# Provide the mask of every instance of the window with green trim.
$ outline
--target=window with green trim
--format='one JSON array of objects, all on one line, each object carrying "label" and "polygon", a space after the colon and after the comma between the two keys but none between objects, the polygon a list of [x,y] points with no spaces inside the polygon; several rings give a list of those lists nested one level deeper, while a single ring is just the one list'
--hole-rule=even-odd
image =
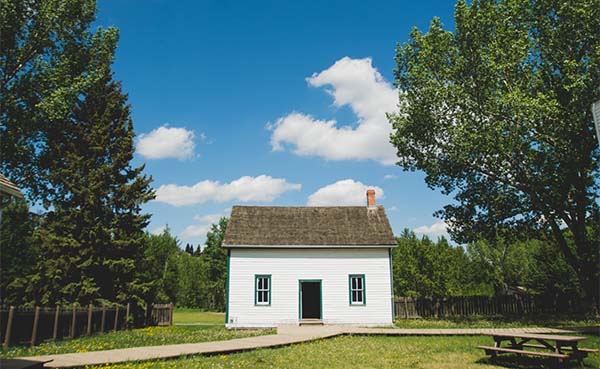
[{"label": "window with green trim", "polygon": [[270,305],[271,299],[271,275],[255,275],[255,305]]},{"label": "window with green trim", "polygon": [[349,275],[349,297],[351,305],[362,305],[366,304],[365,275]]}]

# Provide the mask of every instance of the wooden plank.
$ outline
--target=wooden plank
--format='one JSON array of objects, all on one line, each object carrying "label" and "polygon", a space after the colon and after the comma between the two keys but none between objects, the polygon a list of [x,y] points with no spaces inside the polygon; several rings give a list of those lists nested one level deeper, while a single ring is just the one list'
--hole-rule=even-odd
[{"label": "wooden plank", "polygon": [[[529,347],[533,348],[546,349],[547,347],[543,345],[537,344],[524,343],[524,344],[519,345],[517,346]],[[595,349],[581,348],[577,348],[577,351],[592,353],[598,352],[600,350]],[[572,347],[564,346],[559,348],[561,349],[560,350],[570,351],[574,351]]]},{"label": "wooden plank", "polygon": [[9,346],[11,337],[12,327],[14,316],[14,312],[15,308],[14,306],[10,306],[9,310],[7,323],[5,335],[5,339],[3,345],[3,347],[7,348]]},{"label": "wooden plank", "polygon": [[485,350],[486,354],[490,354],[491,352],[508,353],[512,353],[524,355],[538,356],[549,357],[564,359],[569,358],[569,355],[565,354],[550,353],[546,352],[530,351],[516,349],[506,348],[487,346],[477,346],[477,348]]},{"label": "wooden plank", "polygon": [[116,332],[118,328],[118,319],[119,307],[120,306],[116,305],[115,313],[115,317],[113,330]]},{"label": "wooden plank", "polygon": [[126,324],[126,329],[129,328],[129,324],[130,308],[130,303],[127,303],[126,308],[126,320],[125,318]]},{"label": "wooden plank", "polygon": [[102,304],[102,308],[101,323],[100,332],[102,332],[103,333],[105,329],[106,313],[106,308],[105,304]]},{"label": "wooden plank", "polygon": [[87,323],[87,327],[86,332],[87,336],[91,336],[92,330],[92,317],[93,309],[92,304],[89,304],[88,306]]},{"label": "wooden plank", "polygon": [[56,340],[58,336],[58,327],[60,315],[60,308],[58,304],[55,309],[54,323],[53,326],[53,340]]},{"label": "wooden plank", "polygon": [[77,305],[73,304],[72,311],[72,317],[70,331],[70,338],[75,338],[76,328],[76,306]]},{"label": "wooden plank", "polygon": [[30,345],[33,346],[36,344],[39,319],[40,306],[35,306],[33,324]]},{"label": "wooden plank", "polygon": [[585,337],[576,336],[556,335],[541,334],[523,333],[494,333],[489,335],[496,337],[521,338],[527,339],[544,340],[548,340],[560,342],[577,342],[582,341],[588,339]]}]

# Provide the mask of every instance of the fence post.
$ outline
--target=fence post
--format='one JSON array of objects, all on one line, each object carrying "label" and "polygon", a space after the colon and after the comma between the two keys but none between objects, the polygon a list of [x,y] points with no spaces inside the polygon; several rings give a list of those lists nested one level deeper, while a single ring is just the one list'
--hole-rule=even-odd
[{"label": "fence post", "polygon": [[101,325],[100,331],[103,332],[104,332],[105,327],[106,311],[106,307],[104,303],[102,305]]},{"label": "fence post", "polygon": [[129,324],[130,308],[130,303],[128,302],[126,306],[126,313],[125,326],[127,330],[129,328]]},{"label": "fence post", "polygon": [[72,317],[70,331],[70,338],[75,338],[75,333],[76,315],[76,306],[77,305],[73,304],[72,311]]},{"label": "fence post", "polygon": [[404,311],[405,319],[408,319],[408,307],[407,298],[405,295],[403,298],[404,305],[403,303],[404,307]]},{"label": "fence post", "polygon": [[5,335],[5,339],[3,345],[5,348],[9,346],[13,320],[14,316],[14,306],[10,306],[9,311],[8,318]]},{"label": "fence post", "polygon": [[36,343],[38,326],[39,318],[40,307],[39,306],[35,306],[34,315],[33,325],[30,344],[33,347]]},{"label": "fence post", "polygon": [[91,336],[92,330],[92,319],[93,307],[91,303],[90,303],[88,307],[87,331],[87,335],[90,336]]},{"label": "fence post", "polygon": [[173,309],[174,311],[173,303],[170,303],[169,306],[170,312],[169,325],[173,325]]},{"label": "fence post", "polygon": [[56,305],[54,321],[53,330],[53,340],[56,340],[58,335],[58,331],[59,315],[59,305]]},{"label": "fence post", "polygon": [[115,315],[114,325],[114,329],[113,329],[116,333],[118,326],[118,320],[119,306],[120,305],[116,304]]}]

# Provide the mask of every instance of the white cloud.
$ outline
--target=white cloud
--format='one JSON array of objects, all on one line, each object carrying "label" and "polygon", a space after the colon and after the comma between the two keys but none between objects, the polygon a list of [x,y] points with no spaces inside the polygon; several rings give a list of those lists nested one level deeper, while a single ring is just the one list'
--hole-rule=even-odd
[{"label": "white cloud", "polygon": [[157,227],[150,231],[151,234],[155,235],[159,235],[163,233],[166,228],[166,225],[161,225]]},{"label": "white cloud", "polygon": [[146,134],[140,134],[136,146],[136,152],[148,159],[157,159],[174,158],[182,160],[194,157],[194,132],[183,128],[169,127],[164,125]]},{"label": "white cloud", "polygon": [[423,225],[412,230],[416,233],[437,237],[442,236],[447,236],[447,225],[444,220],[439,220],[430,226]]},{"label": "white cloud", "polygon": [[373,66],[371,58],[355,59],[344,57],[325,70],[308,78],[307,82],[314,87],[332,86],[327,91],[334,99],[334,105],[338,107],[348,105],[358,118],[358,126],[352,128],[351,121],[341,126],[334,120],[319,120],[307,114],[295,112],[280,118],[274,123],[267,126],[272,131],[271,146],[274,151],[284,150],[286,145],[292,146],[294,154],[318,156],[330,160],[374,160],[386,165],[392,165],[397,161],[396,152],[388,140],[392,129],[384,113],[397,111],[398,91],[392,87]]},{"label": "white cloud", "polygon": [[386,209],[391,212],[392,211],[397,211],[398,209],[396,206],[392,206]]},{"label": "white cloud", "polygon": [[231,208],[226,208],[220,213],[211,214],[203,215],[195,215],[193,219],[199,222],[204,223],[211,223],[209,224],[217,223],[222,217],[226,217],[230,215],[231,211]]},{"label": "white cloud", "polygon": [[367,206],[366,189],[374,189],[376,194],[376,198],[380,199],[384,197],[384,192],[380,187],[374,186],[367,186],[360,182],[349,179],[345,179],[326,186],[319,189],[308,197],[307,206],[350,206],[354,205],[363,206]]},{"label": "white cloud", "polygon": [[385,175],[384,175],[383,179],[386,180],[391,180],[396,179],[399,177],[396,175],[391,174],[387,174]]},{"label": "white cloud", "polygon": [[179,234],[182,239],[198,238],[202,238],[206,236],[207,232],[210,230],[211,224],[194,224],[188,226]]},{"label": "white cloud", "polygon": [[176,206],[200,204],[209,201],[223,202],[233,200],[244,202],[254,201],[263,202],[268,202],[278,197],[286,191],[297,190],[301,190],[301,184],[288,183],[285,179],[275,178],[265,175],[261,175],[256,177],[244,176],[229,183],[222,184],[217,181],[204,180],[191,186],[181,186],[174,184],[161,185],[156,191],[156,201],[165,203]]},{"label": "white cloud", "polygon": [[215,224],[223,217],[229,216],[231,212],[231,208],[225,208],[221,213],[217,213],[204,215],[197,215],[192,218],[199,223],[187,226],[184,230],[180,232],[179,236],[187,242],[192,241],[189,239],[194,238],[199,239],[203,241],[205,238],[207,233],[210,231],[212,224]]}]

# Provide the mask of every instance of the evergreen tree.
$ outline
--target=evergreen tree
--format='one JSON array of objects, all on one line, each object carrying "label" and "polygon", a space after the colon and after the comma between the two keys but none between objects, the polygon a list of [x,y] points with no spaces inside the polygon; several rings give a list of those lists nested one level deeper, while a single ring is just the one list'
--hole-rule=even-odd
[{"label": "evergreen tree", "polygon": [[112,80],[110,64],[116,43],[116,36],[112,45],[102,49],[97,60],[104,65],[100,70],[104,77],[84,92],[67,119],[57,121],[54,125],[56,135],[49,136],[48,163],[52,170],[47,177],[54,190],[50,198],[53,210],[48,212],[43,228],[37,234],[41,247],[41,256],[37,273],[32,277],[34,299],[42,303],[69,302],[77,301],[84,304],[100,299],[125,302],[130,299],[141,301],[141,294],[150,281],[140,279],[135,270],[143,259],[144,232],[149,216],[141,213],[141,205],[154,197],[149,186],[151,179],[142,174],[143,167],[131,168],[134,133],[127,98],[121,91],[120,84]]},{"label": "evergreen tree", "polygon": [[35,224],[33,216],[29,211],[26,201],[20,199],[0,204],[2,214],[0,226],[0,243],[1,247],[0,264],[0,297],[2,305],[19,305],[28,302],[23,293],[24,289],[28,282],[27,278],[37,261],[38,250],[33,241],[32,236],[34,230]]}]

